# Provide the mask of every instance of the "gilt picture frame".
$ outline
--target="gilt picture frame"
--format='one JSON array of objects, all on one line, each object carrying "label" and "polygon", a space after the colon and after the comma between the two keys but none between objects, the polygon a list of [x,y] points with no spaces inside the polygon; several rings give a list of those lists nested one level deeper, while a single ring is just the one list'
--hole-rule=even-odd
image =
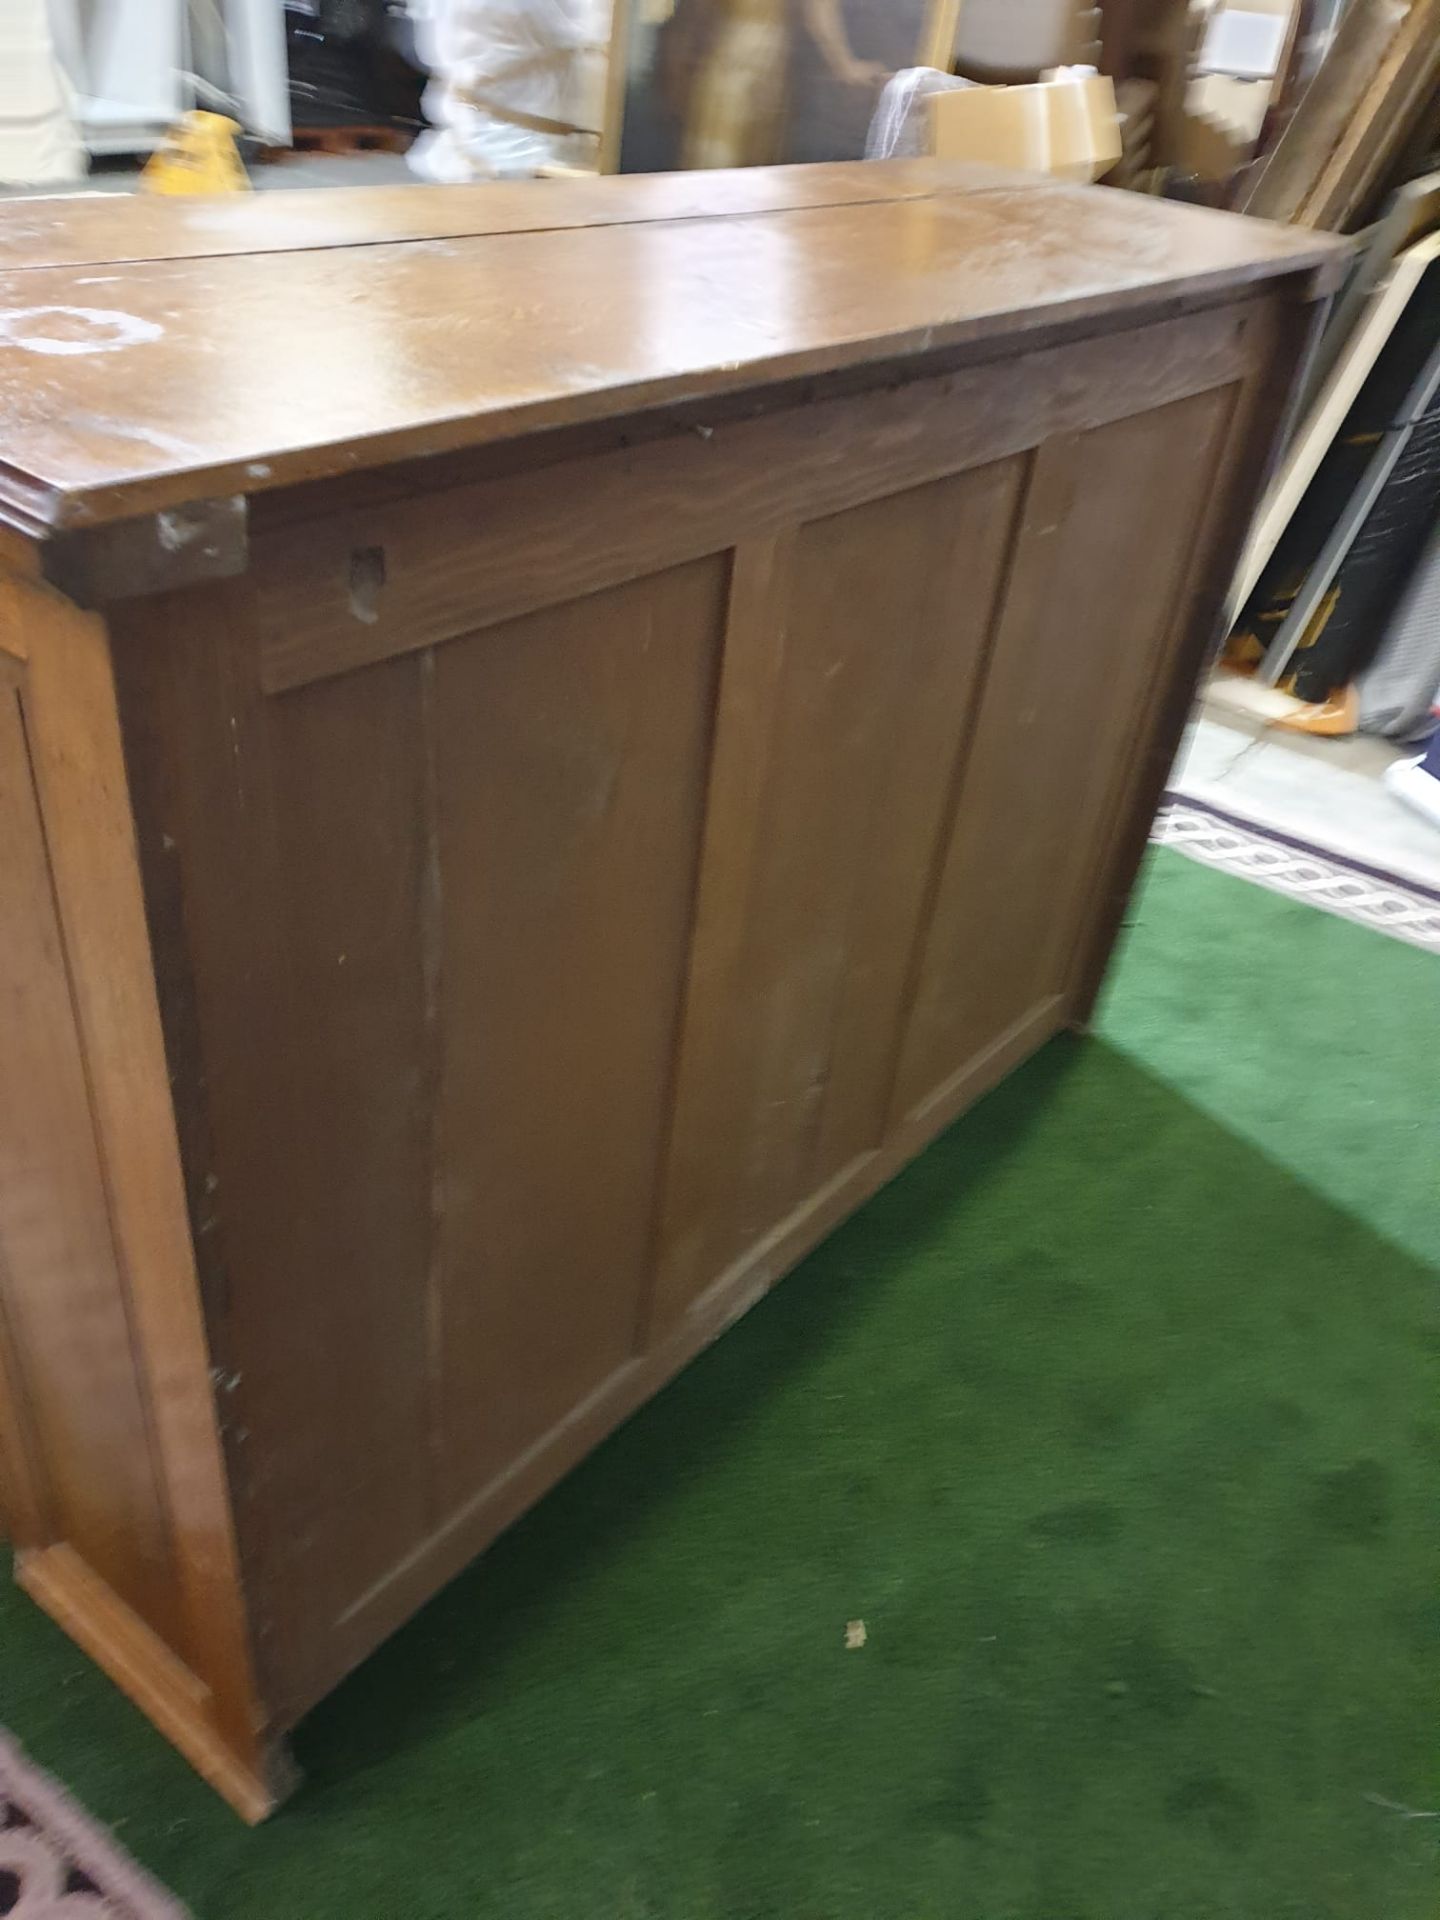
[{"label": "gilt picture frame", "polygon": [[863,158],[866,135],[881,91],[891,74],[910,65],[950,67],[961,0],[618,0],[605,140],[605,165],[628,172],[845,160]]}]

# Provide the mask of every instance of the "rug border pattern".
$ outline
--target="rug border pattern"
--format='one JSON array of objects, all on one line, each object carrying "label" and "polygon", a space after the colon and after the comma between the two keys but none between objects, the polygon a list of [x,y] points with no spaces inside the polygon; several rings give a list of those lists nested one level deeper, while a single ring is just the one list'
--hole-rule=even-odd
[{"label": "rug border pattern", "polygon": [[34,1823],[38,1836],[94,1882],[108,1906],[125,1920],[191,1920],[188,1910],[122,1849],[121,1844],[81,1807],[61,1785],[30,1758],[14,1738],[0,1728],[0,1795],[14,1802]]},{"label": "rug border pattern", "polygon": [[1150,840],[1196,861],[1432,952],[1440,954],[1440,891],[1330,850],[1179,791],[1167,789],[1151,829]]}]

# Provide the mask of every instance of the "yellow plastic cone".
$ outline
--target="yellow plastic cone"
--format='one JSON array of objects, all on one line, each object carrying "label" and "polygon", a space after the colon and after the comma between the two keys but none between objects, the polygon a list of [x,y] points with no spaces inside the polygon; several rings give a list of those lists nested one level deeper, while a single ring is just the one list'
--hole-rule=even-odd
[{"label": "yellow plastic cone", "polygon": [[198,110],[187,113],[168,133],[142,171],[140,185],[144,191],[174,195],[207,195],[250,190],[251,183],[240,160],[235,141],[240,125],[223,115]]}]

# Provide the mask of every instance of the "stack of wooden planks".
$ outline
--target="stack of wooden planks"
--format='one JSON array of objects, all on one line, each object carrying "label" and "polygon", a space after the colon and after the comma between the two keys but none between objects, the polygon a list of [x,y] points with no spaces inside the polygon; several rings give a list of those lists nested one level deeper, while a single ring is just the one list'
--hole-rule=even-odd
[{"label": "stack of wooden planks", "polygon": [[1395,180],[1419,169],[1405,161],[1440,131],[1436,100],[1440,77],[1440,0],[1352,0],[1338,27],[1334,44],[1270,154],[1250,178],[1238,210],[1258,216],[1331,231],[1350,231],[1360,224]]}]

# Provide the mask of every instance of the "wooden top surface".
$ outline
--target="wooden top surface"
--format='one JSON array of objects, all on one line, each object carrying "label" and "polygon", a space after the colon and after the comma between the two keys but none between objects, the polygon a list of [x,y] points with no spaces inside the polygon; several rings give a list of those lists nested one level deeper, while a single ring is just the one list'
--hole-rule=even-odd
[{"label": "wooden top surface", "polygon": [[[1322,236],[1110,191],[921,161],[459,189],[336,190],[204,204],[184,201],[19,201],[0,209],[0,415],[0,499],[11,522],[31,530],[87,524],[206,498],[256,491],[637,410],[1061,323],[1210,300],[1255,281],[1331,262],[1342,244]],[[42,265],[70,246],[71,265]]]},{"label": "wooden top surface", "polygon": [[825,164],[434,187],[404,184],[351,190],[301,189],[189,198],[100,193],[34,198],[0,206],[0,271],[55,266],[89,266],[352,246],[739,214],[900,199],[1005,186],[1044,186],[1044,178],[970,163],[903,160],[868,166]]}]

